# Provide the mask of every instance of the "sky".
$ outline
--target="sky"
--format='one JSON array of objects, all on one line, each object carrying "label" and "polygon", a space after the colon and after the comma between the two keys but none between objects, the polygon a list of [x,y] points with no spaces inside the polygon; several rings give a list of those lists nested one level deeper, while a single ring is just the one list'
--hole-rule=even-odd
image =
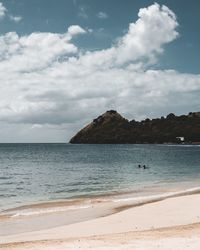
[{"label": "sky", "polygon": [[200,1],[196,0],[187,1],[177,0],[161,0],[156,2],[148,0],[56,0],[0,0],[0,142],[67,142],[77,131],[106,110],[115,109],[126,118],[139,120],[164,116],[172,112],[178,115],[187,113],[191,111],[200,111],[200,34],[199,30],[200,20]]}]

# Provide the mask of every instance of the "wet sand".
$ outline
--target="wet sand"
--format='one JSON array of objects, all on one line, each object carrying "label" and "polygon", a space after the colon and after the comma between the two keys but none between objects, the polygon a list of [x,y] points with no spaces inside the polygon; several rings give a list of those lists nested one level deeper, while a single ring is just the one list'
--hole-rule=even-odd
[{"label": "wet sand", "polygon": [[[78,213],[76,214],[77,222],[51,228],[39,230],[35,230],[27,232],[8,234],[0,236],[0,249],[19,250],[48,250],[81,249],[136,249],[153,250],[160,249],[164,250],[169,249],[190,249],[199,250],[200,242],[200,210],[198,204],[200,204],[200,194],[189,195],[174,197],[163,200],[159,200],[139,206],[131,207],[130,202],[126,204],[119,202],[117,203],[118,211],[117,213],[111,208],[109,203],[103,205],[105,210],[110,207],[110,214],[95,218],[89,218],[83,221],[79,222]],[[95,213],[97,206],[101,210],[103,209],[102,204],[97,204],[85,211],[90,214]],[[59,218],[60,212],[53,216]],[[124,206],[122,212],[119,208]],[[21,223],[26,218],[21,218]]]}]

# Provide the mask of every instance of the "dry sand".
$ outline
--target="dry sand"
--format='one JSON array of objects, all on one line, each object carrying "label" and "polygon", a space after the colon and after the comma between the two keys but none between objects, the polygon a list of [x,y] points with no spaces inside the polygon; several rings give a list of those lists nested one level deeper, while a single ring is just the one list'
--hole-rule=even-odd
[{"label": "dry sand", "polygon": [[200,250],[200,194],[191,195],[171,198],[165,200],[127,209],[117,213],[103,217],[64,226],[44,230],[5,236],[0,237],[0,249],[8,250],[54,250],[77,249],[122,249],[153,250],[160,249],[164,250],[173,249],[180,250],[189,249]]}]

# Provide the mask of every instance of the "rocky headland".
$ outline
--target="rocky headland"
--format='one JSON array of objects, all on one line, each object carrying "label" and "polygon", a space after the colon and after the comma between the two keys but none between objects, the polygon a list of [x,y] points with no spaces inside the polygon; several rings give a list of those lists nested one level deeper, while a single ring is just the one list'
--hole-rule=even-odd
[{"label": "rocky headland", "polygon": [[128,143],[132,144],[141,143],[192,143],[196,144],[200,142],[200,112],[191,112],[187,115],[183,115],[177,116],[172,113],[164,117],[153,119],[146,119],[141,121],[137,121],[133,120],[129,121],[121,116],[117,111],[113,110],[109,110],[95,119],[89,124],[78,132],[75,136],[71,138],[70,143],[100,144],[123,144]]}]

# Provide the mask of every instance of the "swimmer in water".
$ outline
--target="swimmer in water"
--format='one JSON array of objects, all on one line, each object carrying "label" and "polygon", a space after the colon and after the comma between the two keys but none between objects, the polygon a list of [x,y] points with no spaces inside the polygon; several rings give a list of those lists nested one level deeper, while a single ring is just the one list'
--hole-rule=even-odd
[{"label": "swimmer in water", "polygon": [[143,165],[143,169],[149,169],[149,167],[145,165]]}]

